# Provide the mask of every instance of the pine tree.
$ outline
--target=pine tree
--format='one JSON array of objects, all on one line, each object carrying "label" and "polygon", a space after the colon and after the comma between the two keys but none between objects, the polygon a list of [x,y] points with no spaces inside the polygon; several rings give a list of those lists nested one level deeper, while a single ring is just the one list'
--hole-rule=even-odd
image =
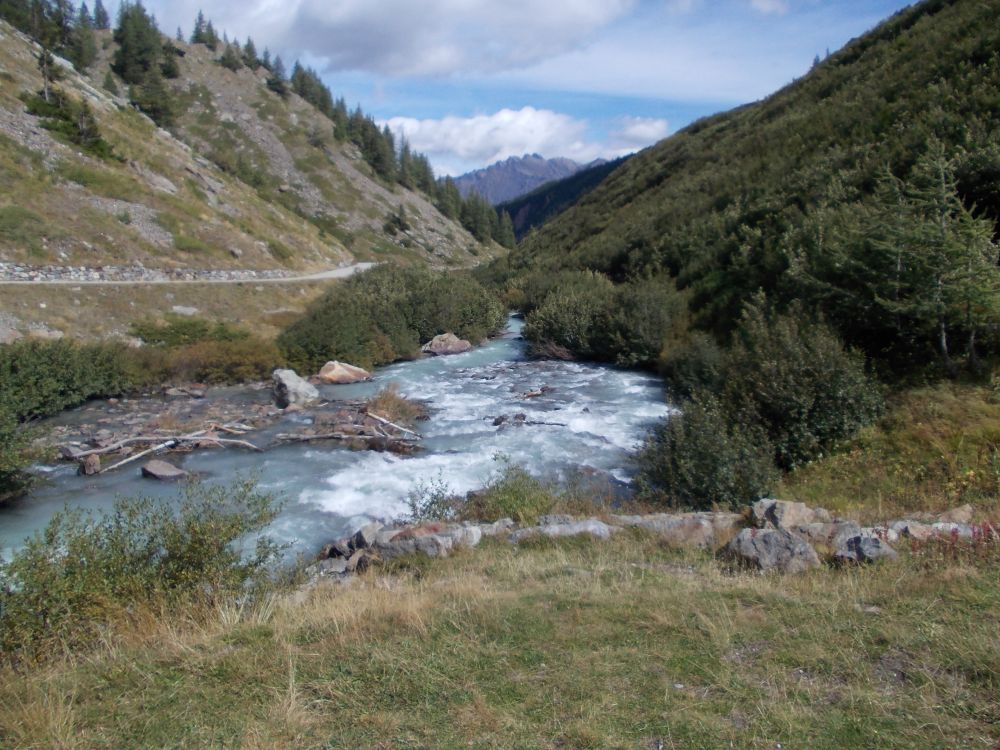
[{"label": "pine tree", "polygon": [[499,244],[507,248],[514,248],[516,245],[516,238],[512,221],[510,215],[507,211],[500,212],[499,228],[497,234],[493,237]]},{"label": "pine tree", "polygon": [[261,58],[261,64],[266,70],[271,71],[273,70],[273,66],[269,49],[265,47],[263,54]]},{"label": "pine tree", "polygon": [[271,75],[267,80],[266,84],[269,89],[283,98],[288,96],[288,87],[284,65],[280,56],[276,56],[271,69]]},{"label": "pine tree", "polygon": [[73,39],[70,51],[70,58],[77,70],[83,71],[90,67],[97,58],[97,47],[93,29],[93,21],[85,2],[80,7],[73,33]]},{"label": "pine tree", "polygon": [[160,67],[163,77],[169,79],[175,79],[180,77],[180,69],[178,60],[181,54],[179,49],[175,45],[173,41],[168,39],[163,42],[162,49],[162,62]]},{"label": "pine tree", "polygon": [[37,64],[43,80],[42,96],[45,102],[50,103],[52,96],[52,84],[61,79],[62,73],[49,50],[43,47],[40,52],[37,58]]},{"label": "pine tree", "polygon": [[216,51],[219,42],[219,38],[214,28],[212,21],[210,20],[206,22],[204,34],[205,39],[204,43],[212,52]]},{"label": "pine tree", "polygon": [[108,70],[105,75],[103,83],[103,88],[113,95],[118,96],[120,92],[112,71]]},{"label": "pine tree", "polygon": [[102,0],[96,0],[93,13],[94,27],[98,30],[110,30],[110,18],[104,7]]},{"label": "pine tree", "polygon": [[206,44],[206,24],[203,12],[199,10],[195,21],[190,39],[191,44]]},{"label": "pine tree", "polygon": [[130,99],[139,109],[153,120],[158,126],[166,128],[172,125],[174,121],[174,107],[172,97],[158,68],[152,68],[146,74],[141,84],[132,86],[130,92]]},{"label": "pine tree", "polygon": [[176,42],[183,43],[185,39],[181,26],[178,26],[175,34],[175,38]]},{"label": "pine tree", "polygon": [[227,45],[224,52],[219,60],[219,64],[228,69],[234,72],[238,71],[243,65],[241,58],[232,45]]},{"label": "pine tree", "polygon": [[253,70],[257,70],[261,64],[258,58],[255,46],[252,39],[248,37],[242,51],[243,59],[244,64]]},{"label": "pine tree", "polygon": [[162,44],[159,32],[154,22],[142,5],[137,3],[123,5],[119,14],[118,24],[114,32],[114,39],[119,46],[113,57],[112,70],[127,83],[133,85],[142,85],[148,72],[156,67],[158,71],[162,55]]}]

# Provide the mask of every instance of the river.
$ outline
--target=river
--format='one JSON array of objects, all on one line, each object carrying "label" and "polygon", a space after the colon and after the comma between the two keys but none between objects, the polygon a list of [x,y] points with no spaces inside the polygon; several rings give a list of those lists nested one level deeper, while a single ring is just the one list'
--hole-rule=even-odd
[{"label": "river", "polygon": [[[321,387],[324,399],[365,399],[389,383],[396,383],[402,394],[430,402],[431,420],[419,424],[424,452],[412,457],[346,449],[334,444],[286,445],[259,455],[235,450],[198,452],[169,459],[211,482],[225,482],[240,474],[257,474],[261,487],[278,495],[285,504],[270,533],[276,540],[291,543],[293,550],[310,553],[322,544],[349,533],[373,518],[391,519],[407,513],[407,495],[422,483],[442,483],[457,494],[480,488],[499,470],[499,455],[537,475],[561,481],[581,472],[601,475],[624,485],[632,479],[630,456],[652,424],[669,413],[661,380],[648,374],[583,363],[528,360],[520,334],[521,322],[514,318],[503,336],[465,354],[398,363],[378,370],[372,383]],[[117,495],[145,495],[169,501],[177,496],[178,487],[141,479],[138,467],[97,477],[77,477],[71,464],[45,468],[46,480],[33,494],[0,511],[0,554],[7,556],[65,505],[100,510],[109,509]],[[267,399],[267,392],[231,389],[209,393],[209,397]],[[495,417],[520,415],[532,424],[494,426]],[[544,395],[525,399],[524,394],[545,388]],[[305,419],[300,415],[288,415],[288,420]]]}]

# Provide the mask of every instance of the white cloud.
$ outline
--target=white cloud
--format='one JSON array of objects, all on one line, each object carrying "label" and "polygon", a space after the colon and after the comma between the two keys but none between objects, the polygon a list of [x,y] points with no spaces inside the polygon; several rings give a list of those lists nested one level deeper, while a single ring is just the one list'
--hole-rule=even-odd
[{"label": "white cloud", "polygon": [[669,126],[667,120],[658,118],[624,116],[619,119],[619,127],[611,133],[611,145],[618,150],[624,149],[633,150],[643,148],[666,137],[669,132]]},{"label": "white cloud", "polygon": [[517,110],[503,109],[491,114],[481,114],[470,117],[448,117],[437,119],[392,118],[386,122],[393,131],[405,137],[415,150],[427,154],[437,173],[456,175],[514,156],[535,152],[547,158],[566,157],[585,164],[599,157],[612,158],[632,152],[663,138],[667,133],[667,122],[657,118],[621,117],[616,128],[605,141],[588,138],[588,122],[562,113],[529,107]]},{"label": "white cloud", "polygon": [[[390,75],[440,75],[494,72],[520,68],[585,45],[604,27],[631,12],[638,0],[516,0],[501,4],[491,0],[342,0],[251,0],[245,3],[219,2],[206,9],[218,29],[226,29],[240,37],[266,30],[268,43],[274,48],[292,50],[325,61],[328,70],[359,70]],[[150,5],[174,26],[174,18],[187,27],[197,11],[197,0],[150,0]]]},{"label": "white cloud", "polygon": [[789,9],[788,4],[785,0],[751,0],[751,6],[759,12],[766,14],[782,14],[787,13]]}]

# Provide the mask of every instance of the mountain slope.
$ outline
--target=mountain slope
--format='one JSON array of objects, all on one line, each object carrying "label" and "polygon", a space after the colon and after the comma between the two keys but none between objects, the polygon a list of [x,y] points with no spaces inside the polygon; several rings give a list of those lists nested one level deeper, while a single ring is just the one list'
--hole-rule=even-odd
[{"label": "mountain slope", "polygon": [[546,183],[526,194],[504,202],[497,206],[498,211],[507,212],[511,217],[516,237],[519,241],[525,237],[530,230],[543,224],[576,203],[582,196],[592,190],[617,168],[623,164],[628,157],[624,157],[610,162],[604,162],[583,168],[567,177]]},{"label": "mountain slope", "polygon": [[454,179],[456,185],[463,196],[467,196],[473,192],[477,193],[491,204],[496,205],[523,195],[543,184],[570,176],[583,169],[603,163],[601,159],[586,166],[567,158],[546,159],[538,154],[526,154],[521,157],[511,157],[482,169],[471,172]]},{"label": "mountain slope", "polygon": [[[204,45],[182,45],[181,76],[172,83],[182,110],[172,133],[161,129],[95,82],[104,80],[114,46],[106,32],[100,36],[100,56],[83,77],[64,64],[64,79],[57,84],[72,99],[88,102],[115,158],[95,158],[55,137],[27,112],[20,95],[38,91],[43,85],[37,64],[38,45],[5,23],[0,23],[0,175],[5,189],[0,205],[0,261],[91,266],[140,263],[157,268],[277,268],[320,269],[352,262],[393,257],[416,262],[469,265],[484,249],[462,228],[435,209],[423,194],[378,181],[355,147],[333,140],[331,123],[294,93],[283,99],[267,89],[264,80],[246,68],[235,73],[220,66]],[[403,232],[387,224],[403,206],[410,226]]]},{"label": "mountain slope", "polygon": [[515,268],[587,267],[624,279],[634,273],[669,271],[684,286],[696,289],[696,304],[712,304],[711,323],[731,323],[743,300],[756,288],[776,290],[796,247],[808,243],[802,232],[816,208],[869,200],[886,169],[904,179],[936,140],[953,156],[961,196],[995,222],[1000,216],[1000,97],[1000,25],[1000,1],[932,0],[906,9],[818,65],[808,75],[761,102],[702,120],[633,158],[574,207],[552,221],[526,243],[512,263]]}]

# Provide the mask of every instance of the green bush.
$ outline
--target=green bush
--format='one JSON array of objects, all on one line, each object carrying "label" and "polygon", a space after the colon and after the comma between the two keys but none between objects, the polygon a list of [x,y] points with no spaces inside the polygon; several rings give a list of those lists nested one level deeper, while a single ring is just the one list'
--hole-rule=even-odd
[{"label": "green bush", "polygon": [[29,448],[29,437],[24,428],[4,406],[0,405],[0,505],[26,491],[30,486],[32,477],[25,471],[32,458]]},{"label": "green bush", "polygon": [[137,375],[129,350],[122,344],[78,344],[67,340],[47,341],[28,340],[0,346],[0,401],[17,420],[24,420],[51,415],[63,409],[80,404],[91,398],[119,395],[135,387]]},{"label": "green bush", "polygon": [[692,399],[684,403],[682,412],[671,416],[653,430],[637,458],[639,468],[638,485],[644,495],[665,500],[671,506],[706,510],[719,507],[736,509],[756,501],[768,493],[776,476],[773,460],[773,449],[762,429],[735,421],[719,401],[711,394],[695,393]]},{"label": "green bush", "polygon": [[564,278],[563,282],[548,293],[539,307],[527,315],[523,335],[536,346],[547,347],[553,345],[564,348],[583,359],[606,359],[611,347],[607,339],[615,304],[615,289],[611,281],[602,275],[589,272],[580,272]]},{"label": "green bush", "polygon": [[424,269],[381,265],[353,277],[332,289],[310,307],[305,316],[288,327],[278,338],[278,346],[294,368],[307,371],[319,368],[328,360],[337,359],[368,368],[418,355],[420,344],[436,335],[449,331],[475,342],[501,329],[505,319],[505,312],[498,299],[467,275],[437,273]]},{"label": "green bush", "polygon": [[542,515],[551,512],[558,499],[550,486],[533,476],[522,467],[511,463],[506,458],[500,457],[501,467],[493,476],[483,490],[470,495],[459,511],[459,516],[464,519],[493,522],[505,518],[510,518],[518,523],[532,523]]},{"label": "green bush", "polygon": [[724,379],[724,375],[727,364],[727,353],[710,334],[699,331],[691,331],[684,336],[682,340],[664,348],[660,360],[660,370],[666,379],[669,392],[676,398],[687,398],[697,390],[705,390],[711,392],[720,392]]},{"label": "green bush", "polygon": [[834,331],[828,325],[800,320],[802,313],[797,307],[788,315],[767,315],[761,302],[746,308],[729,354],[724,377],[723,395],[731,413],[751,412],[767,432],[774,446],[777,464],[784,469],[791,469],[810,461],[875,420],[882,411],[884,404],[879,386],[867,376],[862,355],[846,350]]},{"label": "green bush", "polygon": [[166,355],[165,367],[167,379],[223,384],[260,381],[270,378],[273,370],[284,365],[284,358],[274,343],[253,337],[219,341],[203,341],[169,350]]},{"label": "green bush", "polygon": [[94,643],[112,626],[136,613],[139,607],[166,604],[174,608],[215,601],[225,595],[252,593],[246,585],[260,580],[280,554],[280,548],[261,534],[279,511],[272,496],[258,492],[253,481],[246,480],[227,488],[193,485],[186,490],[176,511],[159,499],[119,499],[111,512],[99,516],[68,509],[58,513],[8,562],[0,563],[0,651],[14,660],[31,660]]}]

